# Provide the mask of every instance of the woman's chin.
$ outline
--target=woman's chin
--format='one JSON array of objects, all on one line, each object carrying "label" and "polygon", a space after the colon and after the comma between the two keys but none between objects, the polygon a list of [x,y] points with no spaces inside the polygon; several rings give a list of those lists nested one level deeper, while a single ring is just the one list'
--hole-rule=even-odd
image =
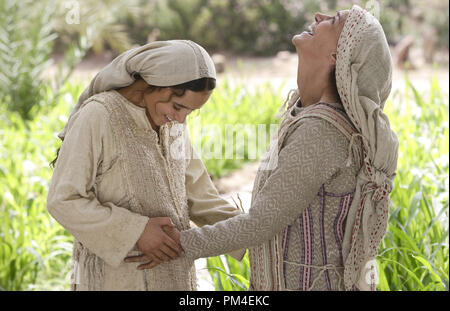
[{"label": "woman's chin", "polygon": [[293,44],[296,46],[298,46],[305,43],[306,42],[310,41],[312,37],[307,31],[303,32],[294,36],[292,40]]}]

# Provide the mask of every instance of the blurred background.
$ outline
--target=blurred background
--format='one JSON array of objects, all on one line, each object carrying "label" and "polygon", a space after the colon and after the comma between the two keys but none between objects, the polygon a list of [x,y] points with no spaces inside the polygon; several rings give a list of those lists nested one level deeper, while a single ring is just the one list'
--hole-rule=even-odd
[{"label": "blurred background", "polygon": [[[313,22],[315,12],[334,14],[337,10],[348,9],[355,3],[369,10],[375,8],[386,33],[397,68],[410,70],[414,79],[429,79],[431,67],[439,74],[448,69],[449,57],[449,2],[440,0],[391,0],[373,1],[327,0],[323,1],[311,0],[229,0],[130,0],[125,2],[117,0],[70,0],[58,1],[42,0],[34,1],[0,0],[0,49],[2,53],[0,59],[0,88],[4,93],[13,92],[12,97],[18,96],[22,89],[18,84],[32,87],[24,103],[9,105],[27,118],[31,107],[40,105],[40,97],[37,91],[46,77],[53,77],[52,87],[57,91],[70,78],[90,79],[101,68],[123,51],[155,40],[190,39],[205,47],[213,57],[219,73],[235,73],[266,81],[272,78],[295,79],[296,60],[291,38]],[[33,99],[31,104],[27,98]]]},{"label": "blurred background", "polygon": [[[314,12],[334,13],[338,10],[349,9],[355,2],[365,8],[368,1],[328,0],[323,1],[263,0],[162,0],[154,1],[132,0],[126,2],[115,0],[103,1],[85,0],[79,2],[79,16],[78,21],[71,12],[76,6],[69,1],[59,1],[59,7],[54,8],[54,31],[58,36],[55,41],[54,51],[63,51],[75,41],[91,31],[92,49],[90,53],[97,55],[111,50],[113,56],[135,45],[141,45],[156,40],[166,40],[178,38],[194,40],[212,53],[223,52],[251,56],[274,56],[280,51],[295,51],[291,43],[292,37],[314,21]],[[379,18],[390,44],[394,47],[404,45],[421,50],[417,65],[435,61],[448,63],[449,2],[440,0],[421,1],[417,0],[385,0],[376,2],[379,6]],[[42,9],[49,10],[46,5],[34,3]],[[77,26],[68,22],[80,22]],[[404,61],[408,56],[402,56]]]},{"label": "blurred background", "polygon": [[[60,143],[56,135],[62,128],[79,95],[98,71],[125,50],[157,40],[190,39],[200,44],[212,55],[218,73],[218,85],[210,100],[201,113],[201,126],[220,124],[219,132],[202,132],[200,144],[205,146],[222,137],[224,124],[277,124],[276,113],[290,89],[296,88],[297,58],[291,39],[314,21],[314,13],[320,12],[334,15],[337,10],[348,9],[355,4],[377,13],[387,36],[395,66],[393,90],[386,106],[386,112],[400,140],[399,169],[392,197],[389,230],[381,246],[377,260],[380,272],[379,290],[448,290],[448,156],[449,2],[441,0],[383,0],[377,1],[323,0],[228,0],[61,0],[0,0],[0,290],[68,290],[70,283],[70,258],[73,239],[46,211],[46,195],[53,171],[48,165]],[[258,159],[249,159],[246,146],[235,144],[234,151],[243,150],[244,159],[203,159],[220,193],[248,211]],[[245,290],[248,286],[248,257],[241,264],[226,255],[196,262],[199,270],[200,289]]]}]

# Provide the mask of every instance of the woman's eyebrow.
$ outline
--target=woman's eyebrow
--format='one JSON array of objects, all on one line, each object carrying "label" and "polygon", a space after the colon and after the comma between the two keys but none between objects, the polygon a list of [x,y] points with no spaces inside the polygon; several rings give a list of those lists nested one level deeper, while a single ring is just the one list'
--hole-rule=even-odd
[{"label": "woman's eyebrow", "polygon": [[196,109],[194,109],[189,107],[187,107],[176,102],[173,102],[174,104],[181,107],[192,111]]}]

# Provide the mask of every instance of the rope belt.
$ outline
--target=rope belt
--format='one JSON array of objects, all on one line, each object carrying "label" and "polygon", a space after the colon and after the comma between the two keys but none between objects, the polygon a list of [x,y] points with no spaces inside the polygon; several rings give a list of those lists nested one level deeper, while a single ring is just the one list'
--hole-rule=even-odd
[{"label": "rope belt", "polygon": [[309,265],[295,262],[287,261],[286,260],[283,262],[290,264],[298,266],[302,266],[302,267],[319,269],[320,270],[317,276],[313,281],[311,285],[308,289],[309,292],[313,289],[316,282],[323,274],[326,270],[331,270],[335,272],[338,278],[339,287],[344,286],[343,283],[343,279],[341,275],[338,271],[338,269],[342,269],[343,271],[344,267],[342,266],[337,266],[332,264],[328,264],[321,266],[313,265]]}]

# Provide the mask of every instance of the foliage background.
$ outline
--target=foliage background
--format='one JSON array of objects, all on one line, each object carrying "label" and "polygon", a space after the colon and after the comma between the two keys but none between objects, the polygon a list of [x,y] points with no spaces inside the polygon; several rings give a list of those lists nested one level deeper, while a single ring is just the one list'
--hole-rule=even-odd
[{"label": "foliage background", "polygon": [[[84,34],[89,27],[95,29],[94,52],[101,52],[106,48],[111,48],[118,53],[135,44],[141,45],[156,39],[165,40],[181,38],[192,40],[202,45],[209,51],[218,51],[252,55],[273,55],[282,50],[294,51],[291,41],[293,35],[302,31],[308,25],[314,21],[313,12],[333,13],[337,10],[348,9],[355,3],[363,7],[370,1],[334,0],[319,1],[315,0],[177,0],[130,0],[126,2],[115,0],[79,0],[80,16],[80,24],[67,24],[65,20],[68,12],[67,5],[68,1],[61,1],[56,16],[56,30],[60,37],[57,44],[58,48],[71,43],[78,36]],[[449,1],[431,0],[427,1],[413,0],[385,0],[377,1],[380,5],[380,21],[384,28],[389,42],[396,43],[407,34],[413,35],[420,45],[425,30],[431,27],[436,29],[438,36],[437,47],[448,49],[449,17]]]}]

